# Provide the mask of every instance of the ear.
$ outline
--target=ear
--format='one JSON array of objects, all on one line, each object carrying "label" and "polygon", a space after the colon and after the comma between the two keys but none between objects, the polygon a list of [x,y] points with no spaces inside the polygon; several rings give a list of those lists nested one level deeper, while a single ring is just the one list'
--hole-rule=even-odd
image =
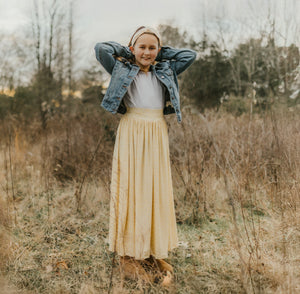
[{"label": "ear", "polygon": [[159,47],[158,52],[158,54],[161,50],[161,47]]},{"label": "ear", "polygon": [[135,47],[131,46],[129,48],[133,55],[134,55],[134,48]]}]

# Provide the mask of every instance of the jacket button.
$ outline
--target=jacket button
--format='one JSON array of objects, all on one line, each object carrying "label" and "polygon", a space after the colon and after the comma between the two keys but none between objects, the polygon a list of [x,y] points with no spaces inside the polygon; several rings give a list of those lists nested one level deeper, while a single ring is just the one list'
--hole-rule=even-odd
[{"label": "jacket button", "polygon": [[161,76],[161,78],[164,78],[164,76]]}]

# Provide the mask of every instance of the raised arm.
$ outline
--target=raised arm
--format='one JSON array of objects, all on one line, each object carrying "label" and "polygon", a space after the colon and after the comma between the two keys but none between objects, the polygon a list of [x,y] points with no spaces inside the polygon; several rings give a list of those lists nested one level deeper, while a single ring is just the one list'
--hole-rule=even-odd
[{"label": "raised arm", "polygon": [[127,59],[132,57],[132,53],[128,47],[123,46],[116,42],[112,41],[107,41],[109,42],[101,42],[96,44],[94,48],[97,60],[98,60],[109,74],[112,74],[113,69],[116,62],[116,57],[120,57],[119,56],[123,57]]},{"label": "raised arm", "polygon": [[177,75],[181,73],[185,70],[192,64],[195,59],[197,54],[196,51],[189,49],[184,48],[182,49],[178,49],[168,46],[162,46],[160,51],[156,59],[158,61],[166,60],[170,60],[173,67],[176,72]]}]

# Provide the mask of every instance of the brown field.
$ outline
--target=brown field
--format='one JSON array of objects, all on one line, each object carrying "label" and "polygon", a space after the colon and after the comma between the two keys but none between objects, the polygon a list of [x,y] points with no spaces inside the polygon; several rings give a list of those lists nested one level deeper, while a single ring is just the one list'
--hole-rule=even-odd
[{"label": "brown field", "polygon": [[169,131],[172,171],[180,244],[168,257],[175,268],[174,284],[166,289],[157,284],[145,285],[140,281],[134,282],[121,279],[117,260],[107,249],[110,174],[114,137],[120,115],[113,116],[98,109],[86,112],[55,116],[49,118],[46,130],[41,130],[39,121],[34,119],[29,125],[12,116],[1,122],[0,129],[0,188],[1,205],[0,210],[0,266],[3,278],[0,279],[0,293],[209,293],[300,293],[300,112],[297,108],[273,107],[262,113],[245,113],[235,118],[221,108],[218,112],[210,111],[201,114],[188,107],[183,107],[183,124],[177,124],[174,116],[167,116]]}]

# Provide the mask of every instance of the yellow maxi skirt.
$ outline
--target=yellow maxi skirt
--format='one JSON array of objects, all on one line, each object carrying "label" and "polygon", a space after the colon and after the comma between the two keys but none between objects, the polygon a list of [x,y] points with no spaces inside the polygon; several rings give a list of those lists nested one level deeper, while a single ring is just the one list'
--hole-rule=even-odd
[{"label": "yellow maxi skirt", "polygon": [[126,113],[122,117],[118,126],[113,156],[111,186],[110,214],[109,229],[109,250],[115,252],[121,256],[130,256],[140,260],[153,256],[158,259],[168,258],[168,251],[178,246],[178,242],[172,183],[169,153],[169,144],[167,124],[164,118],[162,109],[128,108]]}]

